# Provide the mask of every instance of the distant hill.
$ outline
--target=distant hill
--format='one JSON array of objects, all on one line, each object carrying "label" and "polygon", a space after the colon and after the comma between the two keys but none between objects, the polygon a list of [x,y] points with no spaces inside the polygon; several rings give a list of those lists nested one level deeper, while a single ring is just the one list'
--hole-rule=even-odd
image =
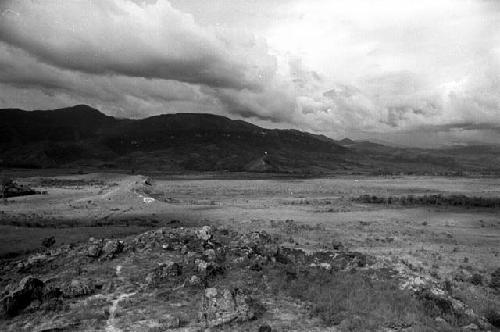
[{"label": "distant hill", "polygon": [[215,115],[186,113],[162,115],[139,120],[118,119],[107,116],[88,106],[79,105],[69,108],[44,111],[26,111],[14,109],[0,110],[0,164],[5,167],[56,167],[89,166],[136,169],[149,169],[169,171],[193,170],[200,171],[262,171],[285,172],[307,172],[321,166],[322,162],[332,165],[341,163],[347,149],[328,138],[294,130],[265,129],[246,122]]},{"label": "distant hill", "polygon": [[0,167],[46,168],[59,167],[90,168],[171,172],[200,171],[233,171],[286,173],[315,175],[334,173],[361,174],[426,174],[457,175],[472,173],[500,175],[500,146],[464,146],[439,149],[423,149],[396,147],[365,141],[356,141],[346,138],[340,141],[335,141],[325,136],[294,130],[265,129],[247,122],[211,114],[180,113],[155,116],[139,120],[119,119],[105,115],[97,110],[85,105],[79,105],[68,108],[42,111],[25,111],[17,109],[0,109]]}]

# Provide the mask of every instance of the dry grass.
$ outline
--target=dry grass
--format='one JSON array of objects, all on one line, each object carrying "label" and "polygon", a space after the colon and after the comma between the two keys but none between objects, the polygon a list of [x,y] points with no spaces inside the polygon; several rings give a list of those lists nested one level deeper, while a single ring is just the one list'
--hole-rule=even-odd
[{"label": "dry grass", "polygon": [[[413,327],[420,331],[431,330],[437,327],[430,312],[426,308],[423,303],[409,293],[398,288],[397,282],[384,272],[378,271],[351,271],[331,272],[315,269],[300,271],[293,271],[277,269],[269,272],[271,287],[276,292],[283,292],[310,304],[311,314],[319,317],[329,326],[341,324],[342,328],[348,331],[355,331],[376,330],[384,327],[395,328]],[[442,325],[440,330],[446,330]]]}]

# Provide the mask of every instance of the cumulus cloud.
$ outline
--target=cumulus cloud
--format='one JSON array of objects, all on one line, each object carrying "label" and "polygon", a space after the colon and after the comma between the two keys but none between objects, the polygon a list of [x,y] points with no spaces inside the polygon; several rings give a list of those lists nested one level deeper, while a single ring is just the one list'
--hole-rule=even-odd
[{"label": "cumulus cloud", "polygon": [[22,48],[42,61],[55,66],[95,74],[117,74],[129,76],[164,79],[220,87],[245,88],[259,88],[261,79],[272,74],[274,62],[272,57],[260,50],[258,42],[252,40],[246,41],[245,45],[220,35],[213,29],[202,28],[196,23],[191,15],[183,13],[172,7],[168,1],[146,2],[136,2],[128,0],[110,0],[106,1],[86,0],[75,1],[57,0],[46,0],[20,1],[12,0],[3,3],[0,8],[3,14],[0,23],[0,40],[11,45]]}]

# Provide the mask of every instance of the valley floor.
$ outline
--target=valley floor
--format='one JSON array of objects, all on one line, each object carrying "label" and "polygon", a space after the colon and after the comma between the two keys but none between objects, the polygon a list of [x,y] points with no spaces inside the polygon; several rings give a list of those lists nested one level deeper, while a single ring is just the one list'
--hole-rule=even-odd
[{"label": "valley floor", "polygon": [[[479,315],[487,315],[500,307],[500,294],[489,286],[493,280],[492,274],[500,268],[500,208],[469,208],[458,206],[397,205],[361,203],[353,199],[366,194],[382,197],[415,195],[461,195],[494,198],[500,197],[500,179],[421,177],[351,177],[316,179],[212,179],[192,178],[148,179],[141,176],[96,173],[64,176],[33,176],[16,180],[34,188],[48,191],[48,195],[17,197],[0,204],[0,255],[7,261],[40,249],[42,240],[53,235],[57,245],[81,243],[92,237],[120,238],[160,227],[192,227],[209,225],[242,233],[261,231],[281,236],[286,245],[310,252],[321,250],[347,250],[374,256],[379,261],[436,285],[440,285]],[[2,285],[11,281],[3,278]]]}]

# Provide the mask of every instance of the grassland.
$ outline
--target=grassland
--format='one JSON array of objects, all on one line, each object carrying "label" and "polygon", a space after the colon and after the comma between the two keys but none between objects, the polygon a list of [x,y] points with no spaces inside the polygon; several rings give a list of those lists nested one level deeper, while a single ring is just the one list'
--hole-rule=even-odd
[{"label": "grassland", "polygon": [[[408,177],[345,177],[320,179],[256,178],[249,179],[188,177],[155,178],[152,185],[145,185],[143,177],[115,174],[75,174],[64,176],[30,176],[19,180],[30,186],[49,191],[47,196],[17,197],[0,206],[1,255],[6,256],[37,250],[43,238],[54,235],[58,244],[78,243],[92,237],[118,237],[165,225],[185,226],[209,224],[241,231],[263,230],[286,237],[289,245],[311,250],[347,248],[372,255],[395,266],[403,268],[448,287],[450,292],[477,312],[485,315],[500,307],[500,295],[488,286],[494,273],[500,266],[500,209],[494,204],[490,208],[448,204],[379,204],[358,199],[364,195],[383,197],[462,197],[474,197],[496,202],[500,194],[500,179],[482,178]],[[333,283],[320,281],[323,275],[298,278],[297,284],[276,285],[275,289],[285,292],[303,301],[315,302],[314,312],[326,322],[337,323],[342,320],[342,312],[365,317],[364,327],[376,326],[380,319],[409,320],[410,311],[422,317],[416,319],[421,323],[425,321],[429,308],[396,291],[393,285],[367,285],[365,277],[353,276],[349,280],[349,287],[341,287],[341,276]],[[344,290],[354,288],[362,290],[363,295],[347,294]],[[387,297],[384,305],[378,307],[372,299]],[[375,316],[368,315],[375,309],[380,310]],[[343,299],[332,304],[331,298]],[[145,197],[151,197],[156,200],[146,202]],[[356,330],[356,322],[352,322],[352,330]]]}]

